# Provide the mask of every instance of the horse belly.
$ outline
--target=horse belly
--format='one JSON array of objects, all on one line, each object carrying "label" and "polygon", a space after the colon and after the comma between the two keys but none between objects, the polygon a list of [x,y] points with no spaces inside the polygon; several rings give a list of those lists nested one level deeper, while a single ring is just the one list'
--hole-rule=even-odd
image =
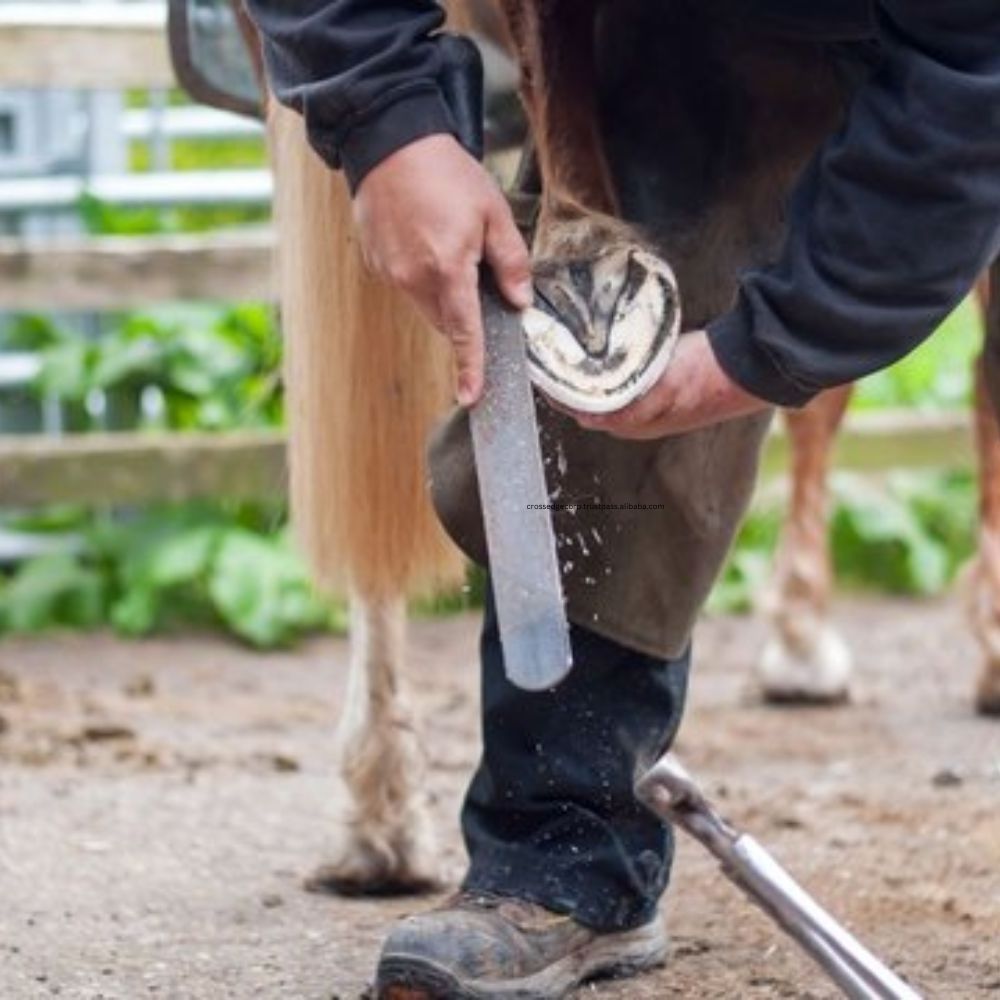
[{"label": "horse belly", "polygon": [[741,272],[774,259],[782,243],[787,201],[796,178],[824,138],[837,127],[850,92],[842,65],[852,48],[747,29],[745,22],[712,15],[711,8],[679,2],[648,3],[638,0],[605,4],[597,24],[600,116],[606,151],[623,218],[642,227],[674,268],[680,281],[689,328],[701,326],[733,304]]}]

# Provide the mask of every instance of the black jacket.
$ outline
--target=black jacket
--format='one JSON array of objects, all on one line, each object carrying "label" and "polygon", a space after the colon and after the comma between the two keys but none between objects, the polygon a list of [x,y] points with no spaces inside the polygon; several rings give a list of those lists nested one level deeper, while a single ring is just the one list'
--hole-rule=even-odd
[{"label": "black jacket", "polygon": [[[856,95],[845,127],[826,142],[798,185],[792,202],[788,242],[777,264],[745,275],[736,307],[709,327],[712,346],[727,373],[754,395],[782,405],[801,405],[823,388],[854,380],[902,357],[928,336],[968,291],[976,276],[1000,251],[1000,0],[768,0],[745,0],[775,24],[825,36],[871,34],[883,50],[878,68]],[[343,167],[353,188],[389,153],[425,135],[456,131],[438,84],[441,66],[433,36],[444,20],[436,0],[246,0],[262,32],[269,75],[278,98],[304,114],[312,144],[332,166]]]}]

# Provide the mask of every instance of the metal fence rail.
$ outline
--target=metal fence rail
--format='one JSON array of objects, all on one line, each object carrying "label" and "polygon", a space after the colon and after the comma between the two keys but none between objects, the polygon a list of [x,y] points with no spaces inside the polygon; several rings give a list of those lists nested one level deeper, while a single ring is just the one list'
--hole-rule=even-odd
[{"label": "metal fence rail", "polygon": [[272,186],[270,174],[262,170],[217,170],[111,175],[86,178],[72,176],[17,178],[0,181],[0,212],[22,212],[73,208],[86,193],[117,206],[171,207],[178,206],[238,206],[267,204],[271,198]]},{"label": "metal fence rail", "polygon": [[126,110],[121,117],[121,129],[129,139],[140,140],[149,138],[152,133],[157,132],[165,139],[206,139],[252,137],[261,136],[264,126],[255,120],[232,113],[210,108],[181,106],[162,109],[140,109]]}]

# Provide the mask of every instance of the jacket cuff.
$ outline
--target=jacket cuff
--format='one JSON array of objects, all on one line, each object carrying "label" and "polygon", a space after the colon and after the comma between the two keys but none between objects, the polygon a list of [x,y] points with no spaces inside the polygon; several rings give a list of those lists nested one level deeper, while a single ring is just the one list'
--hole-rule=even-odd
[{"label": "jacket cuff", "polygon": [[370,171],[389,156],[405,146],[433,134],[457,134],[457,128],[450,110],[436,85],[431,84],[416,90],[409,88],[404,93],[388,94],[376,105],[367,109],[363,117],[353,122],[336,136],[311,136],[313,144],[328,163],[343,168],[352,196]]},{"label": "jacket cuff", "polygon": [[755,316],[745,298],[742,294],[737,306],[729,313],[709,324],[707,331],[709,342],[718,363],[728,377],[753,396],[783,408],[796,408],[806,405],[822,388],[808,386],[784,370],[775,356],[762,342],[761,331],[755,330]]}]

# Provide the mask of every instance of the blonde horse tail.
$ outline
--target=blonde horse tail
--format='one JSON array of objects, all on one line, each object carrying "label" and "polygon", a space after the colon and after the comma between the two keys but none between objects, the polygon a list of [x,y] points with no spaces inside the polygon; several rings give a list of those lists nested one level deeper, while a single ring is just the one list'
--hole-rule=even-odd
[{"label": "blonde horse tail", "polygon": [[451,395],[450,359],[444,339],[430,331],[404,299],[375,281],[366,270],[352,232],[350,199],[343,178],[326,167],[309,147],[300,116],[271,102],[269,114],[279,252],[279,289],[286,346],[286,379],[291,507],[296,536],[322,589],[339,594],[349,589],[367,600],[382,600],[451,585],[461,577],[462,561],[435,519],[428,495],[424,450],[429,431],[447,409]]}]

